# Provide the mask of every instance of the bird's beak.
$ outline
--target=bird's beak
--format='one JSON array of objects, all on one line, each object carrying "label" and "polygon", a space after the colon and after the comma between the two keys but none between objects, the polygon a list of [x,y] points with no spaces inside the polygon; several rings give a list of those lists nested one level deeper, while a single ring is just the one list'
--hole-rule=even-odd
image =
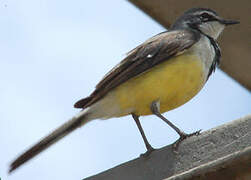
[{"label": "bird's beak", "polygon": [[220,19],[219,22],[227,26],[228,25],[232,25],[241,23],[239,22],[241,21],[231,20]]}]

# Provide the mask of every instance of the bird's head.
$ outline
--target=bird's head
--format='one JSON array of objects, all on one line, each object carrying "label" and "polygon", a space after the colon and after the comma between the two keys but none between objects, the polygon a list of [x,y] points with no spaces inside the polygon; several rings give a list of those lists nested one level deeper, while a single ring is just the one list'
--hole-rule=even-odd
[{"label": "bird's head", "polygon": [[220,34],[226,26],[236,24],[240,23],[238,22],[240,21],[231,20],[227,20],[222,18],[214,11],[210,9],[204,8],[192,8],[187,11],[181,16],[175,22],[172,27],[174,29],[182,28],[186,28],[188,27],[199,31],[215,39],[217,39]]}]

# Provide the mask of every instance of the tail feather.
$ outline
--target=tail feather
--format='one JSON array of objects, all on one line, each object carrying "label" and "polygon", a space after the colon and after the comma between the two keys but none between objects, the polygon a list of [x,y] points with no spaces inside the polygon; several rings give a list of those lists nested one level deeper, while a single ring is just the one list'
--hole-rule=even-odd
[{"label": "tail feather", "polygon": [[83,124],[83,120],[85,119],[87,114],[82,111],[81,111],[79,115],[75,117],[74,117],[67,122],[62,125],[40,141],[25,152],[16,159],[11,163],[9,173],[10,173],[26,162],[34,157],[38,154],[46,149],[50,146],[55,143],[62,138],[73,131],[74,130],[79,127]]},{"label": "tail feather", "polygon": [[86,104],[90,101],[91,101],[92,97],[90,96],[88,97],[87,97],[76,102],[74,105],[75,108],[85,108]]}]

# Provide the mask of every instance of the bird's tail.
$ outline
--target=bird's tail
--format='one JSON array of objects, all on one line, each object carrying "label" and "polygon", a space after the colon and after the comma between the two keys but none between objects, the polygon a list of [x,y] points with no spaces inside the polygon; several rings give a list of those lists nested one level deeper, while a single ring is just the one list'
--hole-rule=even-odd
[{"label": "bird's tail", "polygon": [[38,154],[46,149],[50,146],[55,143],[62,138],[73,131],[74,130],[79,127],[84,123],[82,122],[87,122],[87,114],[85,111],[81,111],[78,115],[69,120],[69,121],[65,123],[55,130],[50,134],[41,140],[25,152],[16,159],[11,163],[9,173],[10,173],[17,168],[26,162],[31,159]]}]

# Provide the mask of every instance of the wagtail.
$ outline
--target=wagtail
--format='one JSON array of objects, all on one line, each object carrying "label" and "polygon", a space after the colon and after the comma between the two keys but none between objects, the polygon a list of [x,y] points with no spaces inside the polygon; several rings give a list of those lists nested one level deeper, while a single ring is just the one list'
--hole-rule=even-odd
[{"label": "wagtail", "polygon": [[144,141],[147,151],[144,155],[148,155],[154,150],[147,140],[138,117],[153,114],[163,120],[179,134],[180,138],[173,144],[176,148],[181,141],[190,136],[198,134],[199,131],[190,134],[186,134],[163,116],[162,113],[169,111],[178,107],[187,102],[199,92],[205,84],[220,62],[221,52],[216,40],[226,26],[239,23],[238,21],[222,19],[214,10],[203,8],[192,8],[186,12],[176,20],[169,30],[156,35],[146,41],[129,52],[125,58],[109,72],[105,76],[97,85],[94,91],[87,97],[76,102],[74,107],[83,109],[78,114],[29,149],[11,163],[10,172],[14,170],[27,161],[74,130],[95,119],[108,119],[110,118],[131,115],[135,121]]}]

